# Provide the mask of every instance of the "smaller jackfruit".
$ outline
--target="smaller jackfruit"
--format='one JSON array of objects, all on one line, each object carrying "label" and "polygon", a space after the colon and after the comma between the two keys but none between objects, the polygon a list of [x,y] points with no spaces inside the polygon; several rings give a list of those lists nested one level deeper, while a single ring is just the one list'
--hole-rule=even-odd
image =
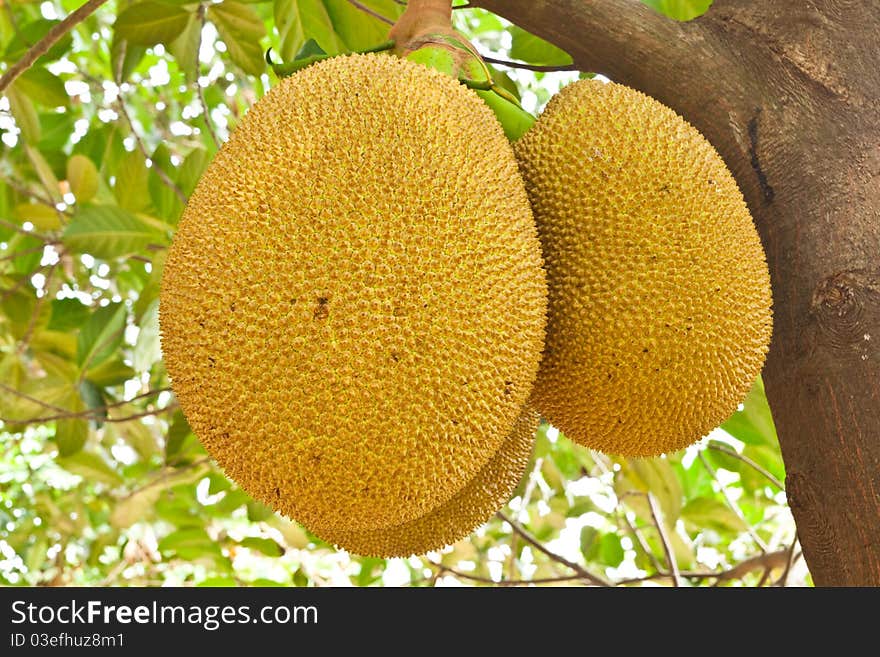
[{"label": "smaller jackfruit", "polygon": [[631,456],[650,456],[677,450],[700,439],[732,414],[761,371],[771,334],[771,297],[769,276],[761,242],[740,191],[720,156],[699,132],[669,108],[639,92],[618,84],[579,80],[554,96],[532,129],[514,145],[539,229],[548,276],[549,306],[546,345],[532,400],[538,411],[573,440],[601,451]]},{"label": "smaller jackfruit", "polygon": [[449,501],[422,517],[399,525],[378,530],[356,531],[318,532],[321,538],[353,553],[384,558],[403,557],[439,549],[464,538],[491,518],[494,513],[508,501],[523,475],[532,451],[539,416],[536,411],[526,407],[519,417],[513,429],[498,451],[475,477],[469,482]]}]

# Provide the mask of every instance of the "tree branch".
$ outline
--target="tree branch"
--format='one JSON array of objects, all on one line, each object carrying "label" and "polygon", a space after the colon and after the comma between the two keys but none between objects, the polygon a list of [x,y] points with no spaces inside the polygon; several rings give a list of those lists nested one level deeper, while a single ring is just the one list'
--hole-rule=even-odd
[{"label": "tree branch", "polygon": [[85,19],[107,1],[105,0],[89,0],[50,29],[44,37],[28,50],[22,58],[10,66],[0,79],[0,94],[4,91],[17,77],[31,66],[41,56],[47,52],[56,43],[74,27]]},{"label": "tree branch", "polygon": [[496,515],[503,521],[508,523],[514,532],[533,547],[551,559],[571,569],[583,579],[597,586],[607,587],[612,585],[603,578],[597,575],[591,573],[579,565],[566,559],[548,549],[528,532],[517,523],[507,517],[503,512],[499,511]]}]

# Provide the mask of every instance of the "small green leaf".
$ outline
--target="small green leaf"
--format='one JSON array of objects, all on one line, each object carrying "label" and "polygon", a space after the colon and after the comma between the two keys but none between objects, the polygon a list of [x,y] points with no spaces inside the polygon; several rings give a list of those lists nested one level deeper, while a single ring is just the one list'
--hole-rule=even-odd
[{"label": "small green leaf", "polygon": [[72,331],[78,329],[87,319],[90,315],[90,308],[76,299],[64,298],[66,299],[54,299],[51,303],[51,317],[47,328],[57,331]]},{"label": "small green leaf", "polygon": [[168,240],[165,236],[136,216],[116,206],[87,204],[79,208],[64,233],[62,239],[63,243],[75,253],[88,253],[96,257],[108,260],[124,257],[144,250],[149,243],[163,244]]},{"label": "small green leaf", "polygon": [[122,358],[115,358],[106,360],[97,365],[89,367],[84,376],[85,380],[100,388],[119,385],[137,376],[137,372],[129,366],[125,364]]},{"label": "small green leaf", "polygon": [[95,367],[111,357],[122,342],[126,316],[125,304],[120,303],[107,305],[95,311],[81,329],[78,337],[77,356],[77,362],[80,366]]},{"label": "small green leaf", "polygon": [[61,225],[59,214],[57,210],[45,204],[39,203],[24,203],[16,206],[13,213],[14,217],[20,222],[30,221],[38,231],[50,231],[59,229]]},{"label": "small green leaf", "polygon": [[151,200],[148,186],[149,170],[146,165],[146,159],[140,150],[136,149],[125,154],[119,163],[114,188],[114,194],[121,207],[132,212],[150,211],[151,206]]},{"label": "small green leaf", "polygon": [[120,13],[114,25],[115,34],[132,44],[148,46],[157,43],[169,44],[177,38],[186,27],[189,19],[189,12],[169,4],[147,0],[130,6]]},{"label": "small green leaf", "polygon": [[338,36],[323,0],[275,0],[274,8],[276,25],[282,42],[281,53],[284,62],[291,61],[308,38],[314,39],[326,54],[336,54],[348,49]]},{"label": "small green leaf", "polygon": [[177,38],[168,44],[168,49],[174,57],[179,67],[183,72],[188,81],[193,81],[197,79],[198,63],[198,49],[200,41],[201,22],[195,14],[190,14],[187,25]]},{"label": "small green leaf", "polygon": [[32,67],[24,72],[17,78],[15,83],[18,89],[27,95],[34,101],[46,107],[52,108],[68,105],[69,99],[63,81],[58,77],[42,67]]},{"label": "small green leaf", "polygon": [[681,517],[686,521],[692,524],[694,528],[698,530],[706,528],[738,533],[747,530],[746,525],[733,511],[720,501],[710,497],[702,497],[691,500],[682,510]]},{"label": "small green leaf", "polygon": [[681,21],[688,21],[701,15],[707,11],[712,4],[713,0],[641,0],[644,4],[669,17]]},{"label": "small green leaf", "polygon": [[194,440],[194,436],[183,413],[179,410],[174,413],[171,424],[167,432],[165,449],[166,459],[170,461],[184,450],[185,446],[189,441],[188,439]]},{"label": "small green leaf", "polygon": [[60,202],[63,200],[60,193],[60,189],[58,180],[54,173],[52,168],[40,151],[30,145],[26,144],[25,151],[37,175],[50,198],[55,202]]},{"label": "small green leaf", "polygon": [[510,30],[512,41],[510,56],[515,59],[537,65],[550,66],[564,66],[572,64],[573,60],[570,55],[556,46],[517,26],[512,26]]},{"label": "small green leaf", "polygon": [[589,526],[585,526],[581,528],[580,539],[580,545],[581,551],[589,560],[589,555],[593,550],[599,536],[599,532],[596,528]]},{"label": "small green leaf", "polygon": [[160,347],[158,317],[158,300],[153,300],[141,319],[140,331],[133,350],[132,365],[138,371],[148,371],[160,356]]},{"label": "small green leaf", "polygon": [[252,501],[247,503],[247,509],[248,519],[253,522],[258,522],[266,520],[270,518],[274,515],[274,511],[266,505],[256,501]]},{"label": "small green leaf", "polygon": [[122,483],[122,479],[113,467],[100,455],[94,452],[82,450],[71,456],[59,457],[55,460],[59,466],[92,482],[99,482],[115,486]]},{"label": "small green leaf", "polygon": [[[56,424],[56,433],[55,437],[59,452],[59,456],[63,457],[72,455],[80,451],[85,444],[88,437],[88,421],[84,418],[72,418],[70,419],[58,420]],[[74,406],[71,410],[76,412],[84,409],[81,403]]]},{"label": "small green leaf", "polygon": [[272,557],[279,557],[283,555],[285,551],[283,547],[273,540],[264,538],[254,537],[246,537],[239,544],[243,547],[260,552],[265,555]]},{"label": "small green leaf", "polygon": [[147,46],[134,44],[114,33],[111,46],[111,66],[114,73],[114,79],[120,84],[127,80],[146,54]]},{"label": "small green leaf", "polygon": [[762,378],[759,376],[743,403],[743,410],[735,412],[720,428],[739,440],[752,445],[776,445],[778,441],[775,426],[765,393]]},{"label": "small green leaf", "polygon": [[208,10],[208,17],[216,26],[219,34],[226,45],[231,59],[248,74],[259,75],[265,70],[265,61],[260,43],[260,39],[266,34],[263,22],[252,8],[244,4],[230,0],[217,4],[211,5]]},{"label": "small green leaf", "polygon": [[19,89],[17,84],[13,83],[5,92],[9,102],[11,114],[15,120],[17,126],[21,132],[22,139],[27,143],[36,144],[40,141],[41,132],[39,118],[31,100]]},{"label": "small green leaf", "polygon": [[73,193],[76,198],[77,203],[84,203],[89,201],[94,197],[98,190],[98,172],[95,166],[87,156],[76,154],[71,156],[67,163],[67,179]]},{"label": "small green leaf", "polygon": [[220,547],[207,533],[203,527],[186,527],[173,532],[162,539],[158,545],[160,552],[167,557],[177,557],[188,560],[192,560],[207,556],[214,557],[221,556]]}]

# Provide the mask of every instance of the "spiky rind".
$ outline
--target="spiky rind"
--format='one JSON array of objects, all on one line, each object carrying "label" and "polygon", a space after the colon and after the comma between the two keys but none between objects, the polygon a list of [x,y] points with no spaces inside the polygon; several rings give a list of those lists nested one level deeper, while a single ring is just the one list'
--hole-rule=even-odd
[{"label": "spiky rind", "polygon": [[542,349],[547,294],[536,231],[513,153],[491,112],[473,93],[443,74],[390,56],[355,55],[323,61],[284,79],[251,108],[205,172],[184,213],[163,273],[160,307],[162,345],[173,388],[194,431],[227,474],[257,499],[315,530],[370,529],[402,524],[446,502],[480,471],[510,431],[530,391]]},{"label": "spiky rind", "polygon": [[547,271],[550,298],[546,347],[533,398],[538,411],[575,441],[602,451],[632,456],[648,456],[674,451],[696,441],[725,420],[744,397],[762,368],[771,334],[771,296],[768,270],[759,237],[738,186],[719,155],[700,133],[669,108],[639,92],[618,84],[579,80],[553,97],[534,127],[515,146],[539,228]]}]

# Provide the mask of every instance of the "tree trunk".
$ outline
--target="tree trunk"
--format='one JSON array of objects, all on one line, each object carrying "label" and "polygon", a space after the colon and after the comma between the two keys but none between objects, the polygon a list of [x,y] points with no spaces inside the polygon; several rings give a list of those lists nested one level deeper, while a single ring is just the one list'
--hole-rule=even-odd
[{"label": "tree trunk", "polygon": [[489,9],[567,50],[582,70],[594,71],[641,90],[677,110],[717,147],[739,182],[757,224],[768,257],[774,294],[774,335],[764,375],[787,471],[787,493],[805,556],[816,585],[880,585],[880,37],[880,3],[876,0],[716,0],[707,14],[689,23],[678,23],[653,12],[636,0],[478,0],[472,3]]}]

